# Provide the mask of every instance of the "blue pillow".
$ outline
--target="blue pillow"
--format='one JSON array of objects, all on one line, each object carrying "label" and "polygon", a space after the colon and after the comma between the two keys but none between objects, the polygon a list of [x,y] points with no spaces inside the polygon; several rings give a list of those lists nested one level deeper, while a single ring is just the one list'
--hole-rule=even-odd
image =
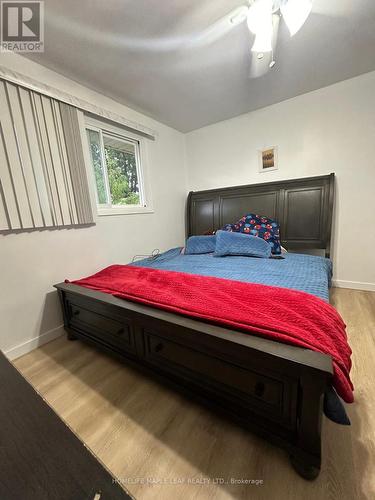
[{"label": "blue pillow", "polygon": [[216,235],[204,235],[200,236],[192,236],[188,238],[186,243],[185,254],[201,254],[212,253],[215,251],[216,239]]},{"label": "blue pillow", "polygon": [[270,243],[259,237],[235,232],[221,231],[216,232],[216,245],[214,255],[216,257],[220,257],[229,255],[240,256],[248,256],[264,258],[270,258],[272,249]]}]

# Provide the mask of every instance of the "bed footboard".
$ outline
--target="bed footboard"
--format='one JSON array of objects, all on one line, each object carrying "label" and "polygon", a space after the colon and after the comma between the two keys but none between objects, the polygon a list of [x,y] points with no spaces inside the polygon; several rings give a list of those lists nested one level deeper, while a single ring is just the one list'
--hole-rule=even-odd
[{"label": "bed footboard", "polygon": [[321,423],[324,392],[332,374],[331,357],[304,349],[278,343],[126,301],[72,284],[57,284],[63,311],[65,328],[69,339],[81,339],[129,363],[157,376],[161,381],[181,390],[250,429],[262,437],[287,450],[294,468],[305,479],[314,479],[319,474],[321,461]]}]

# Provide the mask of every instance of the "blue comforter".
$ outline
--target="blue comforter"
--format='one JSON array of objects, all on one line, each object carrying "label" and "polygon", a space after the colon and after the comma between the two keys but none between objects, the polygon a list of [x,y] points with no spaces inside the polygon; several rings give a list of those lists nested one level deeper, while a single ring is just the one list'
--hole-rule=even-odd
[{"label": "blue comforter", "polygon": [[155,258],[149,258],[139,261],[133,262],[133,265],[165,270],[211,276],[240,281],[288,288],[305,292],[316,296],[328,302],[332,270],[332,265],[330,260],[322,257],[291,253],[284,254],[285,259],[267,259],[251,257],[230,256],[224,257],[215,257],[211,254],[189,255],[181,254],[181,248],[174,248],[159,255]]}]

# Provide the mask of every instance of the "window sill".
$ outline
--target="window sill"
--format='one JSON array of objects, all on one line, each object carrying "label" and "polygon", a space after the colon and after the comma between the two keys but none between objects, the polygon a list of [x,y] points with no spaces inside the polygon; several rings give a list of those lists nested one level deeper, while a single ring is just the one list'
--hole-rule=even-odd
[{"label": "window sill", "polygon": [[153,209],[149,207],[133,206],[123,206],[125,207],[98,208],[97,211],[98,216],[109,216],[122,215],[143,214],[149,214],[154,213]]}]

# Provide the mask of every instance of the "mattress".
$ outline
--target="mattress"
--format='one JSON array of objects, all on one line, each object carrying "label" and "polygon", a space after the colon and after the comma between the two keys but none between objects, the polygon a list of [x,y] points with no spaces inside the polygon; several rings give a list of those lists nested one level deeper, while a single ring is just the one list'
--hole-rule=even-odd
[{"label": "mattress", "polygon": [[325,301],[329,302],[329,288],[331,283],[332,269],[332,264],[330,260],[323,257],[294,253],[284,254],[285,259],[267,259],[251,257],[232,256],[222,257],[215,257],[211,254],[189,255],[181,254],[181,248],[174,248],[156,256],[133,262],[134,265],[148,267],[156,269],[174,271],[222,278],[232,280],[281,287],[305,292],[320,298]]}]

